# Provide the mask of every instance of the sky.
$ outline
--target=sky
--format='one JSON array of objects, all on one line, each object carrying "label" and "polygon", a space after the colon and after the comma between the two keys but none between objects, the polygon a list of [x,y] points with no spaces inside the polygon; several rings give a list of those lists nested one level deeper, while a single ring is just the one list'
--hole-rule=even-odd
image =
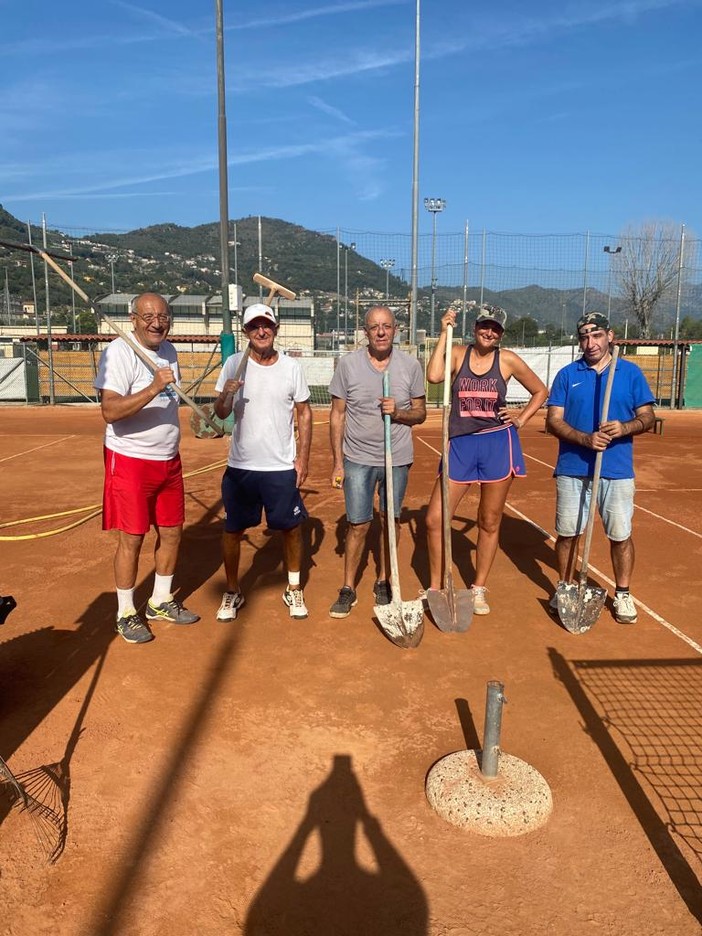
[{"label": "sky", "polygon": [[[668,219],[702,233],[702,135],[698,123],[702,82],[702,0],[495,0],[480,4],[464,0],[423,0],[421,12],[419,232],[431,230],[432,216],[422,206],[424,196],[446,199],[440,229],[459,233],[469,221],[472,230],[525,233],[617,232],[648,219]],[[167,221],[190,226],[219,220],[215,0],[78,0],[54,5],[42,0],[0,0],[0,204],[15,216],[71,232],[124,231]],[[258,215],[280,218],[312,229],[407,233],[411,230],[414,94],[415,0],[223,0],[226,68],[230,218]]]}]

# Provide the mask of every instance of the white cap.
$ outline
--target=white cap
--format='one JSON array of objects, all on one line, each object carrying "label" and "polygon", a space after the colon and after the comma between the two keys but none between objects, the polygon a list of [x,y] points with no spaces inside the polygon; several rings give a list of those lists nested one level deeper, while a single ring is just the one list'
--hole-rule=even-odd
[{"label": "white cap", "polygon": [[277,326],[277,321],[274,313],[271,307],[262,303],[257,303],[248,307],[245,312],[243,318],[243,326],[246,326],[255,319],[264,318]]}]

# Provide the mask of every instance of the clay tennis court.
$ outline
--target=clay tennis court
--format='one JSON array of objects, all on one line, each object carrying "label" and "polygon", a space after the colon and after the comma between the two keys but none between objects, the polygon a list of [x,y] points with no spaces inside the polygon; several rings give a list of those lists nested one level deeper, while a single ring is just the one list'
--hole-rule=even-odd
[{"label": "clay tennis court", "polygon": [[[187,525],[176,582],[180,598],[203,619],[191,628],[156,624],[156,640],[144,646],[128,646],[113,631],[112,541],[96,516],[72,527],[101,501],[103,424],[96,406],[0,408],[0,499],[3,521],[47,517],[3,530],[0,594],[14,594],[19,604],[0,631],[0,755],[51,808],[36,838],[37,820],[0,800],[0,931],[4,934],[159,934],[316,934],[471,936],[475,934],[699,934],[702,917],[702,673],[699,572],[702,555],[702,414],[665,413],[664,434],[637,438],[636,570],[633,587],[640,618],[635,626],[617,625],[608,605],[593,631],[578,637],[564,631],[545,610],[554,582],[552,469],[556,448],[540,413],[523,432],[529,477],[512,486],[490,585],[491,615],[476,619],[466,634],[442,634],[429,622],[418,650],[400,650],[387,640],[372,619],[374,564],[364,566],[358,605],[347,620],[332,621],[326,612],[342,582],[343,501],[330,486],[327,411],[316,409],[312,462],[304,493],[310,514],[305,592],[310,619],[293,623],[280,597],[285,584],[278,538],[258,528],[243,546],[242,569],[247,605],[234,625],[214,621],[224,583],[218,543],[222,516],[219,487],[227,440],[197,440],[182,413]],[[463,747],[481,747],[486,683],[493,678],[505,683],[502,748],[536,768],[550,784],[555,808],[544,828],[515,839],[484,838],[447,825],[428,807],[423,778],[436,759]],[[415,460],[402,519],[400,571],[404,597],[413,598],[428,578],[423,519],[441,442],[440,413],[435,410],[415,433]],[[453,524],[457,581],[472,582],[476,497],[470,493]],[[612,589],[608,548],[598,527],[591,556],[594,577]],[[151,594],[150,538],[142,554],[139,600]]]}]

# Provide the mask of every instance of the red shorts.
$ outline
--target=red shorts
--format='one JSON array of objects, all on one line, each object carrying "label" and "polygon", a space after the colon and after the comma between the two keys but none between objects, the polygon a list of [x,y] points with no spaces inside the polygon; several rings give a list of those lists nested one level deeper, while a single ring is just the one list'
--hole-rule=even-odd
[{"label": "red shorts", "polygon": [[183,526],[184,520],[184,488],[180,455],[165,461],[147,460],[126,456],[104,448],[105,472],[103,503],[103,530],[117,529],[129,534],[140,535],[147,533],[152,525],[167,527]]}]

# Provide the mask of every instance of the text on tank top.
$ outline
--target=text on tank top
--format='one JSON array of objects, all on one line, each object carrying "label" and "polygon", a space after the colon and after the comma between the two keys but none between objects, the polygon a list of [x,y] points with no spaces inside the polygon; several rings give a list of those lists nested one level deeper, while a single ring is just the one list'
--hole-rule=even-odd
[{"label": "text on tank top", "polygon": [[495,350],[491,367],[485,374],[477,375],[470,368],[470,357],[472,346],[468,346],[461,365],[452,386],[452,399],[449,423],[449,437],[455,437],[505,426],[499,416],[499,411],[506,403],[507,384],[501,373],[499,365],[499,349]]}]

